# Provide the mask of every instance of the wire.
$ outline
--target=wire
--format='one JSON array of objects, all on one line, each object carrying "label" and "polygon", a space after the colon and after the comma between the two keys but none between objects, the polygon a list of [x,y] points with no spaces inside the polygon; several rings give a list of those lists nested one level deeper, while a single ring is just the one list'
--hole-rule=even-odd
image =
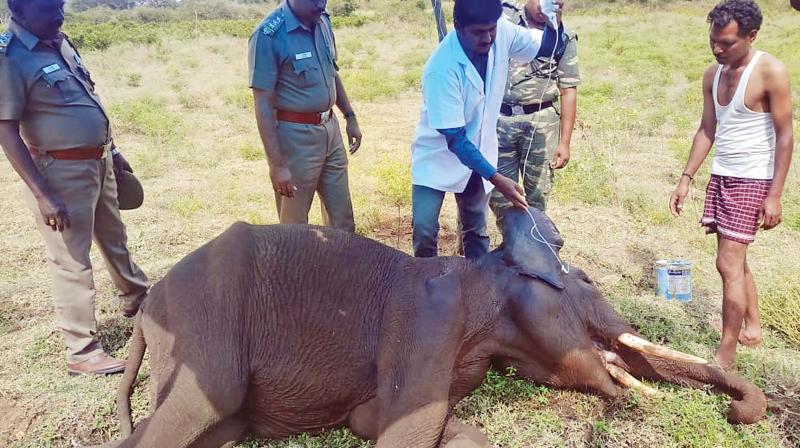
[{"label": "wire", "polygon": [[[529,208],[526,208],[526,211],[531,220],[532,224],[530,235],[532,239],[545,245],[555,257],[559,264],[563,273],[568,274],[570,271],[568,264],[563,261],[556,250],[564,246],[548,242],[539,229],[535,219]],[[556,51],[558,47],[558,41],[561,36],[558,29],[556,27],[556,40],[550,57],[547,63],[555,63],[555,68],[548,73],[548,81],[541,93],[540,98],[538,103],[541,104],[546,91],[548,90],[553,80],[553,73],[557,73],[557,62],[554,61]],[[522,186],[525,187],[525,178],[527,171],[527,164],[534,139],[536,130],[535,120],[532,124],[531,135],[522,168]],[[544,41],[544,32],[542,36],[542,41]]]}]

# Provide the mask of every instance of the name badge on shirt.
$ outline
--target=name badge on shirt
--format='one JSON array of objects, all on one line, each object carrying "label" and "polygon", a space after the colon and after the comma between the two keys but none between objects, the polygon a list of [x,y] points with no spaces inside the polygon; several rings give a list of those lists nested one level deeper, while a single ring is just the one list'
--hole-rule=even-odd
[{"label": "name badge on shirt", "polygon": [[295,59],[298,60],[302,60],[307,59],[312,57],[312,53],[310,52],[306,52],[302,53],[299,53],[295,55]]},{"label": "name badge on shirt", "polygon": [[53,64],[45,67],[41,70],[46,74],[50,74],[61,69],[60,65],[56,63]]}]

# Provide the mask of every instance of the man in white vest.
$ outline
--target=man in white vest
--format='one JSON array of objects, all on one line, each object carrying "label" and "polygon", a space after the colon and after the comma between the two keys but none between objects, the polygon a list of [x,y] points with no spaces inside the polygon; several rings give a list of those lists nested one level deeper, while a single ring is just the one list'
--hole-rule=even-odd
[{"label": "man in white vest", "polygon": [[454,30],[444,38],[427,62],[423,76],[423,104],[412,147],[412,184],[413,242],[415,257],[436,257],[441,205],[447,192],[455,193],[461,223],[465,257],[478,258],[488,252],[487,214],[489,194],[495,187],[517,207],[527,208],[522,188],[514,181],[497,173],[498,143],[496,126],[505,89],[510,58],[529,63],[539,52],[540,40],[528,30],[501,19],[502,7],[500,0],[456,0],[454,8]]},{"label": "man in white vest", "polygon": [[714,356],[720,367],[727,369],[735,364],[737,342],[750,346],[759,345],[762,337],[755,282],[747,262],[747,247],[755,238],[757,228],[770,229],[780,224],[782,216],[781,197],[792,157],[793,139],[791,92],[789,76],[785,66],[775,58],[752,47],[762,22],[762,12],[753,0],[724,0],[709,13],[711,47],[717,62],[706,70],[703,81],[704,105],[701,123],[693,142],[688,161],[670,201],[672,213],[680,216],[690,183],[712,147],[716,146],[711,167],[711,178],[707,187],[703,217],[700,222],[707,232],[717,234],[718,246],[716,263],[723,285],[722,340]]}]

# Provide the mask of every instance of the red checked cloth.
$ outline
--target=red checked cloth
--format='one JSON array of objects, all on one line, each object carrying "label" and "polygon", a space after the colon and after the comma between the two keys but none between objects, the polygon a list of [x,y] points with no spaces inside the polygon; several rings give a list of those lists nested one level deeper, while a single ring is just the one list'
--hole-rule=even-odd
[{"label": "red checked cloth", "polygon": [[719,233],[721,237],[744,244],[748,244],[754,241],[759,222],[759,216],[763,202],[766,197],[773,181],[712,175],[707,187],[703,217],[700,222],[706,229],[707,233]]}]

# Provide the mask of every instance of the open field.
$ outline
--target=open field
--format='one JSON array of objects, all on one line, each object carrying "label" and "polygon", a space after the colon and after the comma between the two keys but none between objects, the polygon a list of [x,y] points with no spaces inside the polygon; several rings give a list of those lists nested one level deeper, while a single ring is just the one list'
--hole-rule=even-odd
[{"label": "open field", "polygon": [[[581,2],[582,8],[569,11],[567,22],[578,31],[584,84],[579,91],[579,117],[570,165],[559,176],[549,212],[567,242],[561,254],[596,280],[614,306],[649,339],[708,358],[720,338],[707,324],[720,313],[721,285],[714,266],[715,242],[698,228],[708,165],[698,174],[684,218],[673,219],[667,209],[667,199],[681,172],[701,110],[700,75],[711,60],[704,17],[714,2],[700,0],[666,5]],[[161,278],[176,261],[238,220],[260,223],[276,223],[271,189],[246,80],[246,32],[256,22],[248,18],[234,28],[205,22],[152,25],[152,38],[143,40],[114,35],[82,52],[116,125],[116,140],[146,187],[146,203],[141,209],[123,213],[134,258],[154,281]],[[702,391],[657,384],[667,395],[653,399],[634,394],[612,404],[586,394],[549,390],[492,373],[479,391],[458,405],[457,415],[480,426],[499,447],[800,447],[800,182],[796,163],[784,194],[784,225],[759,235],[748,256],[761,294],[766,336],[760,349],[740,349],[738,373],[763,388],[770,398],[769,417],[756,425],[735,427],[724,421],[729,399]],[[75,378],[66,375],[61,337],[54,331],[49,279],[42,244],[18,192],[23,185],[4,158],[0,163],[0,340],[0,447],[65,447],[103,442],[118,437],[114,394],[119,377]],[[354,19],[341,22],[336,31],[343,77],[366,137],[361,151],[351,159],[350,175],[358,232],[410,252],[410,144],[420,105],[419,74],[437,39],[426,1],[363,0]],[[776,0],[765,2],[765,24],[756,46],[784,60],[793,76],[795,111],[800,103],[800,15]],[[121,317],[113,287],[98,252],[93,254],[96,268],[97,304],[101,338],[110,352],[124,358],[132,324]],[[652,263],[658,258],[688,258],[694,262],[694,301],[686,306],[653,298]],[[343,430],[284,442],[245,442],[243,448],[323,447],[346,448],[369,446]],[[443,214],[444,254],[454,252],[454,203],[449,199]],[[147,362],[133,400],[136,419],[148,414]],[[312,208],[313,222],[321,222],[318,207]]]}]

